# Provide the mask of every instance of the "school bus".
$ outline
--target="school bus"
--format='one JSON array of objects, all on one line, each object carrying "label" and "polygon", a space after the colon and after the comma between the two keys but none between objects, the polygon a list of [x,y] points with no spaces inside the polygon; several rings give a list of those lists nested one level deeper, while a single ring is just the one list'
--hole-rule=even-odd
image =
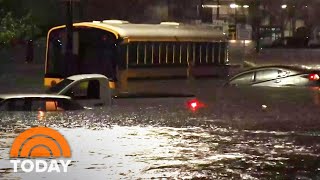
[{"label": "school bus", "polygon": [[196,25],[165,22],[158,24],[134,24],[126,21],[110,20],[103,21],[83,22],[73,24],[73,47],[71,56],[66,56],[66,45],[67,37],[66,26],[57,26],[48,31],[47,40],[45,71],[44,85],[49,87],[59,82],[68,76],[78,74],[88,74],[93,73],[106,75],[111,81],[110,86],[118,90],[124,91],[128,90],[130,80],[136,79],[145,79],[149,80],[156,79],[184,78],[187,79],[201,77],[216,76],[219,72],[219,68],[223,68],[228,62],[228,43],[227,38],[221,29],[211,25]]}]

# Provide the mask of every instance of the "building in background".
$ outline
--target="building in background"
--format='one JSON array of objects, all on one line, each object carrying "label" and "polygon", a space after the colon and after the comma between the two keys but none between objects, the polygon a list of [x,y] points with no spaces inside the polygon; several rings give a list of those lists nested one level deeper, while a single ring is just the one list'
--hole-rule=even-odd
[{"label": "building in background", "polygon": [[[204,7],[202,15],[205,17],[201,18],[205,21],[223,20],[229,23],[231,34],[236,32],[235,24],[241,23],[242,24],[248,24],[252,25],[255,32],[253,35],[255,39],[260,40],[263,45],[268,45],[270,46],[279,43],[284,43],[288,40],[297,44],[303,44],[304,42],[310,42],[306,44],[315,44],[319,39],[319,22],[317,18],[320,14],[317,9],[320,7],[320,1],[314,0],[202,0],[202,7]],[[237,36],[230,36],[233,38]],[[274,42],[278,40],[279,42]]]},{"label": "building in background", "polygon": [[[172,21],[188,23],[207,23],[223,25],[228,27],[230,40],[237,38],[237,24],[252,25],[252,37],[256,40],[260,39],[262,43],[271,45],[278,39],[283,39],[287,37],[308,37],[313,44],[316,44],[319,38],[319,30],[320,20],[318,22],[320,2],[319,0],[133,0],[119,0],[115,1],[109,0],[73,0],[73,16],[74,22],[111,19],[127,20],[134,23],[159,23],[163,21]],[[21,2],[25,8],[29,9],[33,12],[35,21],[40,23],[44,28],[60,24],[65,24],[64,6],[63,1],[49,0],[45,3],[39,0],[26,0]]]}]

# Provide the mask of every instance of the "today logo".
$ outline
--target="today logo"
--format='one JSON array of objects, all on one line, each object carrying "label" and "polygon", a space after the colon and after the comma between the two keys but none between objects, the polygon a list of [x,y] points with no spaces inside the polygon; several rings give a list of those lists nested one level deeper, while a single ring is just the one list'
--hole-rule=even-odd
[{"label": "today logo", "polygon": [[[67,172],[68,165],[71,163],[71,160],[57,160],[52,158],[71,158],[71,151],[67,141],[59,132],[50,128],[44,127],[35,127],[27,130],[20,134],[14,141],[11,148],[10,153],[10,158],[18,158],[10,161],[13,165],[14,172],[18,172],[18,168],[25,172]],[[38,159],[36,158],[50,158],[50,160],[46,160]],[[19,160],[19,158],[23,158],[23,160]]]}]

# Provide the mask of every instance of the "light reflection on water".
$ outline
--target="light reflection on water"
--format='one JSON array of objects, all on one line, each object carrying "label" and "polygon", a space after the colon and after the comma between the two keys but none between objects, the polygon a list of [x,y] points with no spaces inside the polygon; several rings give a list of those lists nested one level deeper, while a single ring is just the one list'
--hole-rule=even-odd
[{"label": "light reflection on water", "polygon": [[[230,127],[221,127],[213,124],[209,127],[169,127],[144,125],[140,126],[127,126],[108,123],[108,115],[96,120],[93,114],[86,117],[80,112],[73,112],[69,114],[51,116],[46,123],[34,121],[15,123],[14,129],[7,128],[7,132],[1,131],[0,152],[0,172],[4,178],[22,177],[24,179],[38,178],[38,174],[25,174],[21,173],[13,174],[7,162],[9,149],[14,138],[20,131],[31,126],[42,125],[47,125],[59,130],[69,142],[72,149],[72,165],[64,178],[80,177],[84,179],[94,176],[98,179],[113,178],[158,178],[162,177],[185,178],[205,177],[214,179],[219,178],[224,179],[282,178],[306,177],[315,178],[319,173],[319,134],[306,134],[294,132],[263,131],[249,130],[240,130]],[[49,179],[62,178],[61,174],[52,173],[42,175]],[[68,118],[63,116],[73,114]],[[31,117],[32,113],[27,115]],[[97,112],[98,116],[102,115]],[[87,121],[92,118],[92,121]]]},{"label": "light reflection on water", "polygon": [[[174,103],[157,105],[143,104],[116,105],[111,108],[92,110],[80,112],[48,113],[39,120],[36,113],[21,112],[17,113],[0,113],[0,178],[36,179],[44,177],[48,179],[68,178],[81,177],[78,179],[87,179],[93,176],[97,179],[126,179],[171,177],[172,178],[245,179],[315,179],[320,178],[320,158],[319,107],[312,102],[309,97],[283,99],[282,93],[272,94],[268,97],[253,98],[248,102],[248,96],[242,95],[237,97],[235,93],[224,91],[228,96],[219,96],[211,103],[207,103],[207,108],[194,112],[189,111],[184,107]],[[12,173],[11,166],[8,162],[8,152],[14,138],[21,132],[32,126],[49,126],[54,128],[64,135],[69,142],[72,150],[72,163],[67,174],[34,174]],[[260,104],[267,104],[268,110],[262,110]],[[253,96],[252,92],[247,94]],[[275,102],[271,100],[277,98]]]}]

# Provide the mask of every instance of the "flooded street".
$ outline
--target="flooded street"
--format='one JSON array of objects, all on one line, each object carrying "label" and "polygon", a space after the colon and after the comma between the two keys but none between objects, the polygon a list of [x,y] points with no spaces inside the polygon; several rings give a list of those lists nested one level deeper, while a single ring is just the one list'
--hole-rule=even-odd
[{"label": "flooded street", "polygon": [[320,180],[320,10],[320,0],[135,0],[54,0],[46,1],[24,0],[0,0],[0,180],[83,180],[154,179],[271,180]]},{"label": "flooded street", "polygon": [[[320,145],[319,94],[318,90],[283,88],[274,89],[262,88],[217,88],[217,90],[199,94],[199,100],[206,105],[202,108],[192,111],[186,107],[184,99],[125,99],[115,101],[112,107],[84,111],[59,113],[46,113],[44,117],[39,118],[37,112],[1,113],[0,136],[0,179],[87,179],[91,177],[98,179],[145,179],[156,178],[191,179],[195,178],[214,179],[315,179],[320,178]],[[55,129],[65,136],[69,143],[72,151],[71,164],[67,173],[13,173],[12,164],[9,163],[9,152],[12,142],[17,135],[24,130],[36,126],[47,126]]]}]

